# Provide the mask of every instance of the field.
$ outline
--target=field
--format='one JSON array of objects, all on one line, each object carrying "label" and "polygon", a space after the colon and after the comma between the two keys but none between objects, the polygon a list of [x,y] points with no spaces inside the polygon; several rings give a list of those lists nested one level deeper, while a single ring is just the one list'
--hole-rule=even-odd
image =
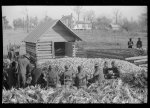
[{"label": "field", "polygon": [[[97,31],[76,31],[74,32],[80,36],[83,40],[83,43],[79,42],[79,45],[83,47],[88,50],[91,49],[114,49],[114,51],[116,51],[115,49],[127,49],[127,43],[129,39],[129,38],[133,38],[134,45],[135,43],[136,45],[137,38],[141,37],[141,39],[143,42],[143,47],[146,48],[147,48],[147,33],[134,33],[120,32],[106,31],[98,30],[100,31],[95,30]],[[21,30],[15,30],[17,31],[11,30],[6,30],[4,31],[3,32],[3,55],[6,55],[7,53],[7,47],[6,47],[9,43],[16,44],[21,44],[21,49],[20,53],[23,54],[25,54],[25,49],[23,41],[22,43],[21,41],[29,34]],[[135,49],[135,44],[134,47]]]}]

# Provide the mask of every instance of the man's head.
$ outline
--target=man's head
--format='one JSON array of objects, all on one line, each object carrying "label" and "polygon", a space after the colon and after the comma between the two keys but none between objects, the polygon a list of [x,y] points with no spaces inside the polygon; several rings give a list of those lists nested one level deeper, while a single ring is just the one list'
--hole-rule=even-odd
[{"label": "man's head", "polygon": [[104,63],[104,67],[108,67],[108,62],[106,60]]},{"label": "man's head", "polygon": [[78,73],[80,73],[82,69],[82,67],[80,66],[78,66]]},{"label": "man's head", "polygon": [[115,61],[112,61],[111,64],[113,68],[115,65]]},{"label": "man's head", "polygon": [[131,41],[132,41],[132,38],[128,39]]},{"label": "man's head", "polygon": [[141,39],[142,38],[138,38],[139,42]]},{"label": "man's head", "polygon": [[97,69],[98,67],[98,63],[95,63],[95,64],[94,68]]},{"label": "man's head", "polygon": [[68,71],[69,70],[69,66],[65,65],[64,69],[65,67],[65,71]]}]

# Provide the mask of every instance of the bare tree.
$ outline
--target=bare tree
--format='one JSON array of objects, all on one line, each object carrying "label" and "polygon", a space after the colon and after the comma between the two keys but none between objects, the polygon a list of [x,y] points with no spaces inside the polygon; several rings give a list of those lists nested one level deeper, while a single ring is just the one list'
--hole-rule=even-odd
[{"label": "bare tree", "polygon": [[26,21],[27,33],[29,32],[29,21],[28,10],[26,6],[22,11],[23,14],[26,15]]},{"label": "bare tree", "polygon": [[95,17],[95,12],[93,10],[89,10],[85,12],[84,16],[84,20],[89,21],[92,23],[92,27],[93,29],[93,24]]},{"label": "bare tree", "polygon": [[117,25],[119,21],[121,16],[121,13],[118,9],[114,9],[113,12],[115,20],[115,22]]},{"label": "bare tree", "polygon": [[73,11],[77,14],[78,18],[78,22],[79,21],[80,15],[82,11],[82,6],[77,6],[73,8]]}]

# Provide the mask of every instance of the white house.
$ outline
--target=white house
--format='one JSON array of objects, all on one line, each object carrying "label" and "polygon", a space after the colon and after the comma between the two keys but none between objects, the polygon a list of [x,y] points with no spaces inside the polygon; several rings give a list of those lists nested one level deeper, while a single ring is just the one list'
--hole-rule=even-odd
[{"label": "white house", "polygon": [[121,29],[121,26],[117,24],[110,24],[110,28],[115,31],[116,29],[116,31]]},{"label": "white house", "polygon": [[71,29],[78,30],[88,30],[92,29],[92,24],[90,22],[80,21],[76,21],[76,22],[73,28]]}]

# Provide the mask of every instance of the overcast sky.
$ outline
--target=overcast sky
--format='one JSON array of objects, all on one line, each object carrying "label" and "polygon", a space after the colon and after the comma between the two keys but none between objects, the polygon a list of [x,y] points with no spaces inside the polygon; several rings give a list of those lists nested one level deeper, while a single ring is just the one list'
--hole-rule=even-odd
[{"label": "overcast sky", "polygon": [[[59,19],[63,16],[61,15],[68,15],[72,13],[73,13],[73,15],[76,19],[75,13],[73,11],[74,6],[2,6],[2,16],[6,16],[11,25],[12,25],[13,18],[14,19],[21,17],[21,18],[25,17],[26,13],[26,9],[27,9],[29,16],[36,16],[40,19],[44,18],[45,16],[46,15],[47,15],[54,19]],[[132,17],[133,20],[138,20],[139,15],[145,11],[146,6],[83,6],[83,11],[88,10],[94,10],[96,15],[96,17],[105,15],[106,16],[110,18],[113,18],[113,10],[115,9],[119,9],[122,15],[122,17],[127,17],[130,21]]]}]

